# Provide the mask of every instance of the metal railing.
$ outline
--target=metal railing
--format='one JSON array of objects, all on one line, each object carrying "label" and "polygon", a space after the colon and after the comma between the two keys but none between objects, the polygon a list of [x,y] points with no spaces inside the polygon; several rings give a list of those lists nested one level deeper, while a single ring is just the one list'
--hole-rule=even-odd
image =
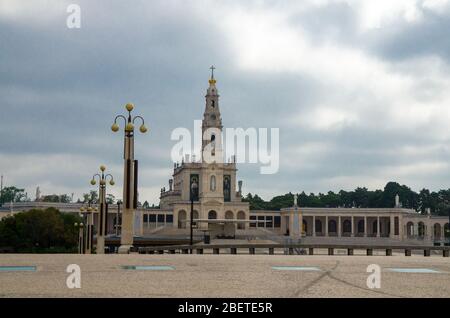
[{"label": "metal railing", "polygon": [[356,244],[352,245],[334,244],[211,244],[197,244],[192,246],[188,245],[154,246],[156,247],[140,247],[137,251],[141,254],[153,254],[157,253],[162,254],[166,253],[173,254],[177,253],[188,254],[191,249],[198,254],[202,254],[206,250],[212,250],[214,254],[220,254],[221,251],[231,254],[237,254],[237,250],[248,250],[248,254],[256,254],[257,251],[266,250],[271,255],[275,254],[276,249],[286,251],[290,255],[298,254],[305,255],[314,255],[314,249],[328,249],[328,255],[334,255],[335,250],[342,249],[347,250],[347,255],[354,255],[354,250],[365,250],[367,256],[371,256],[375,250],[384,250],[386,256],[392,256],[392,250],[403,250],[405,256],[411,256],[412,251],[423,251],[423,256],[430,256],[432,251],[441,251],[443,257],[449,257],[450,246],[434,246],[400,245],[360,245]]}]

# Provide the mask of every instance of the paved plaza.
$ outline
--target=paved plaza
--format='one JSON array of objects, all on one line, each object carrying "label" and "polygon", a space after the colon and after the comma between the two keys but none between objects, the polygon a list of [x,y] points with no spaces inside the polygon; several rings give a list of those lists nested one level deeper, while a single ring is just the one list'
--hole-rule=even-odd
[{"label": "paved plaza", "polygon": [[[338,256],[316,255],[312,256],[288,255],[185,255],[178,254],[150,255],[131,254],[127,255],[84,255],[66,254],[48,255],[26,254],[2,254],[0,258],[0,297],[7,297],[235,297],[239,298],[248,297],[450,297],[450,259],[437,256],[426,257],[415,255],[410,257],[400,256]],[[81,269],[81,289],[69,289],[65,283],[69,274],[65,270],[69,264],[78,264]],[[368,289],[366,282],[369,275],[366,271],[369,264],[378,264],[381,268],[381,289]],[[36,271],[11,271],[3,266],[36,266]]]}]

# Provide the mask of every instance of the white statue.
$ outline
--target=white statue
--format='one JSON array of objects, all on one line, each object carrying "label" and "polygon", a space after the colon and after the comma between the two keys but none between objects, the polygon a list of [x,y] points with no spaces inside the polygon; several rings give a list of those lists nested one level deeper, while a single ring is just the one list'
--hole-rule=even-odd
[{"label": "white statue", "polygon": [[296,193],[294,196],[294,206],[297,206],[298,204],[297,205],[298,201],[298,196]]},{"label": "white statue", "polygon": [[395,199],[395,207],[398,208],[400,207],[400,203],[399,196],[400,195],[396,194]]},{"label": "white statue", "polygon": [[36,188],[36,196],[35,201],[39,201],[40,199],[41,192],[39,186]]}]

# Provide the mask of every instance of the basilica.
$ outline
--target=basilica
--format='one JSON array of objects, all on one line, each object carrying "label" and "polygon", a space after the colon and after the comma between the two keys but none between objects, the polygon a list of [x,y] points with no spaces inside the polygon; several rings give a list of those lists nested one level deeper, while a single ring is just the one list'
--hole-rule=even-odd
[{"label": "basilica", "polygon": [[[288,239],[312,240],[318,242],[354,242],[394,244],[401,242],[424,244],[442,244],[450,234],[448,217],[434,216],[429,213],[421,214],[411,209],[403,208],[398,195],[392,199],[392,208],[325,208],[299,207],[296,201],[292,203],[292,207],[275,211],[259,210],[249,210],[249,203],[242,201],[242,181],[237,179],[237,167],[235,159],[223,161],[222,140],[223,125],[216,79],[212,72],[206,92],[202,126],[202,146],[200,157],[185,155],[181,161],[174,163],[173,172],[167,186],[162,188],[160,194],[160,204],[158,208],[145,208],[139,205],[134,214],[134,231],[135,239],[149,238],[188,237],[191,224],[197,236],[208,233],[211,238],[261,238],[273,241],[282,241]],[[0,207],[0,217],[35,208],[55,207],[63,212],[79,213],[81,203],[54,203],[37,201],[31,202],[20,202]],[[107,229],[109,237],[120,236],[121,204],[109,206]],[[94,225],[98,223],[98,213],[94,210]]]},{"label": "basilica", "polygon": [[202,143],[201,156],[198,161],[188,155],[179,163],[174,163],[173,178],[169,180],[168,191],[164,187],[161,191],[160,202],[161,209],[172,213],[174,224],[179,228],[185,228],[190,221],[191,204],[193,204],[193,218],[196,228],[200,229],[217,228],[215,220],[228,220],[222,222],[224,227],[236,227],[243,230],[246,224],[245,220],[249,220],[249,204],[242,201],[242,181],[237,181],[237,171],[235,159],[228,162],[223,161],[222,140],[222,118],[219,105],[219,95],[213,73],[212,72],[205,98],[205,106],[202,123]]}]

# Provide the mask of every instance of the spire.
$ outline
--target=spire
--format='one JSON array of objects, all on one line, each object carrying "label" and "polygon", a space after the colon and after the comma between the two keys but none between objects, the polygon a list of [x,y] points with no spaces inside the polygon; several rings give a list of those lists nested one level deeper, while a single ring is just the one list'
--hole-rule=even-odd
[{"label": "spire", "polygon": [[222,127],[223,129],[219,105],[219,96],[218,91],[215,85],[216,81],[214,77],[214,73],[215,67],[211,65],[211,75],[209,81],[209,86],[205,97],[206,101],[202,124],[202,135],[207,139],[202,141],[202,158],[204,158],[204,154],[203,152],[207,146],[211,143],[212,149],[211,153],[221,159],[219,160],[223,160],[222,155],[221,147]]}]

